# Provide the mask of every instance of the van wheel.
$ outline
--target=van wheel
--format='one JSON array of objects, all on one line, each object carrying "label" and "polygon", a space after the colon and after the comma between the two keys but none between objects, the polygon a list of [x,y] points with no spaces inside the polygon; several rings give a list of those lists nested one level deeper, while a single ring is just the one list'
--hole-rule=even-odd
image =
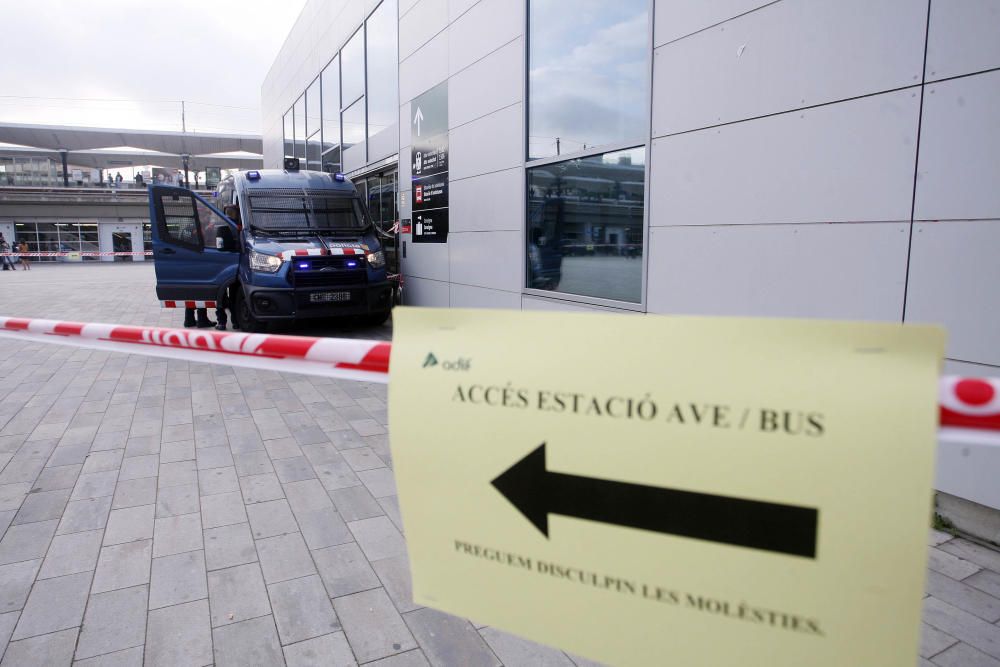
[{"label": "van wheel", "polygon": [[391,311],[385,311],[383,312],[374,313],[366,315],[361,318],[362,322],[365,326],[381,326],[389,317]]},{"label": "van wheel", "polygon": [[241,286],[235,286],[236,294],[234,316],[241,331],[248,333],[260,333],[266,331],[267,325],[254,317],[251,311]]}]

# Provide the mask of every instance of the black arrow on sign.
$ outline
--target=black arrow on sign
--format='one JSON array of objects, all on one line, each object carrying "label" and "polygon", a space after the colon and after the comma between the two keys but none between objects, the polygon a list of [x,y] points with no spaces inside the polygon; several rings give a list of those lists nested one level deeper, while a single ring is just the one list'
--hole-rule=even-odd
[{"label": "black arrow on sign", "polygon": [[554,514],[638,529],[806,557],[815,558],[818,517],[818,509],[592,478],[547,471],[546,466],[545,443],[541,445],[492,481],[493,486],[548,538],[548,514]]}]

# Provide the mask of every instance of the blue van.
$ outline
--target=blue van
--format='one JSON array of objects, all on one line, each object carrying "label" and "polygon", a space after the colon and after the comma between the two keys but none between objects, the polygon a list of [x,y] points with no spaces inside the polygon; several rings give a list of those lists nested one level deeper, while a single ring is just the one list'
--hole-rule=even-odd
[{"label": "blue van", "polygon": [[388,317],[393,303],[393,288],[387,277],[386,259],[377,230],[353,184],[341,174],[297,170],[297,164],[286,164],[287,169],[240,172],[221,181],[214,205],[189,190],[170,186],[150,186],[149,203],[158,298],[161,302],[212,301],[230,306],[236,326],[245,331],[262,331],[271,322],[347,316],[359,317],[368,325],[382,324]]}]

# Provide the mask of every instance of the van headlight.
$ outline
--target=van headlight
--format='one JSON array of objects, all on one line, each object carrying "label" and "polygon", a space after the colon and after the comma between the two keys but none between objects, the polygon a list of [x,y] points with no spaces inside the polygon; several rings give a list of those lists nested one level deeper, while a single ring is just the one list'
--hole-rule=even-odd
[{"label": "van headlight", "polygon": [[382,250],[376,252],[366,254],[366,260],[371,268],[378,269],[385,266],[385,256]]},{"label": "van headlight", "polygon": [[250,263],[252,270],[260,272],[271,273],[275,273],[281,268],[283,261],[280,257],[269,255],[255,251],[250,251]]}]

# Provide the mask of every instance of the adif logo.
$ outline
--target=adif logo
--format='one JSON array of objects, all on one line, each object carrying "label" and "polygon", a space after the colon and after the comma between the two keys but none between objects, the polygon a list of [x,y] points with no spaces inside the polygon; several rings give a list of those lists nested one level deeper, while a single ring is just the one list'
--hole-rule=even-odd
[{"label": "adif logo", "polygon": [[439,362],[433,352],[429,352],[426,357],[422,365],[422,368],[434,367],[440,365],[443,370],[450,371],[468,371],[471,367],[471,363],[469,359],[461,358],[451,361],[447,361]]}]

